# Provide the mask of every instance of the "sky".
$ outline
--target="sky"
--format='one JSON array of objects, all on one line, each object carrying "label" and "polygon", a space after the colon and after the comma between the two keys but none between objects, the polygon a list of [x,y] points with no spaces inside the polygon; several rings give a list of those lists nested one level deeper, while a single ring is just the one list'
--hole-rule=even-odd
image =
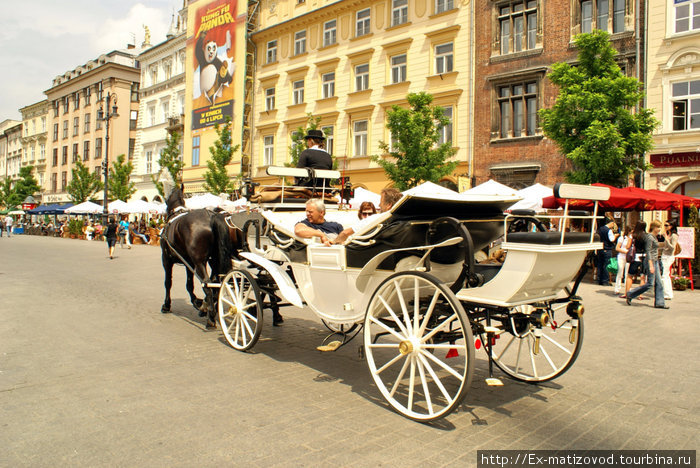
[{"label": "sky", "polygon": [[124,48],[136,38],[136,44],[140,46],[144,39],[144,25],[149,27],[151,34],[151,43],[155,45],[165,40],[165,35],[170,25],[171,15],[182,7],[182,0],[24,0],[18,1],[0,0],[1,9],[0,20],[0,122],[8,119],[21,120],[20,108],[45,99],[44,91],[50,88],[54,78],[105,53]]}]

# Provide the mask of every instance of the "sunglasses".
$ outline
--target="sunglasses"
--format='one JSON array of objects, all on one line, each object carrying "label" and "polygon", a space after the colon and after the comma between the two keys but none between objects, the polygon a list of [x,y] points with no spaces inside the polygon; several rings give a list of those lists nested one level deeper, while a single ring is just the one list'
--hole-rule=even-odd
[{"label": "sunglasses", "polygon": [[364,216],[369,216],[375,214],[372,212],[361,212],[361,215]]}]

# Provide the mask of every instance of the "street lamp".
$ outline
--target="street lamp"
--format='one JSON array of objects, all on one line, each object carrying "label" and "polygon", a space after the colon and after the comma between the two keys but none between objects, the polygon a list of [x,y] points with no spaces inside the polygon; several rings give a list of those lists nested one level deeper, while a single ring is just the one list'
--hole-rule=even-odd
[{"label": "street lamp", "polygon": [[[97,121],[105,121],[105,157],[102,163],[102,166],[104,178],[104,189],[103,212],[103,223],[107,225],[108,211],[108,181],[109,157],[108,153],[109,149],[109,124],[111,119],[119,116],[117,109],[117,96],[108,92],[107,93],[105,99],[105,104],[104,108],[108,111],[105,113],[101,104],[97,112]],[[110,106],[110,100],[111,102],[111,109]]]}]

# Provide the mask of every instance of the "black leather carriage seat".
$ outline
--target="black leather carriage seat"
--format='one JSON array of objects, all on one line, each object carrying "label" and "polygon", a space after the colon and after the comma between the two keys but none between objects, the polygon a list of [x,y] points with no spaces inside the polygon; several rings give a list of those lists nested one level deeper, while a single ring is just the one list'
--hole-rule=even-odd
[{"label": "black leather carriage seat", "polygon": [[[561,232],[528,232],[526,233],[511,233],[507,235],[506,242],[523,243],[543,245],[559,245],[561,241]],[[590,243],[591,238],[590,233],[582,232],[566,232],[564,236],[564,244],[575,244]],[[594,234],[593,242],[600,242],[598,234]]]}]

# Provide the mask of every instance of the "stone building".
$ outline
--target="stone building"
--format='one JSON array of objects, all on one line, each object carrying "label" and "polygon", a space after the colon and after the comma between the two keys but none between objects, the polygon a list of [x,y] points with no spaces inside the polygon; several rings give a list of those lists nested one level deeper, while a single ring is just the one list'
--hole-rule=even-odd
[{"label": "stone building", "polygon": [[21,127],[21,122],[9,119],[0,122],[0,183],[4,182],[4,180],[8,178],[13,179],[19,172],[19,161],[13,157],[8,162],[9,146],[9,138],[17,133],[15,127]]},{"label": "stone building", "polygon": [[46,170],[47,120],[47,99],[27,106],[20,109],[23,121],[22,144],[23,153],[21,163],[22,167],[27,166],[34,166],[33,174],[39,186],[44,190],[46,179]]}]

